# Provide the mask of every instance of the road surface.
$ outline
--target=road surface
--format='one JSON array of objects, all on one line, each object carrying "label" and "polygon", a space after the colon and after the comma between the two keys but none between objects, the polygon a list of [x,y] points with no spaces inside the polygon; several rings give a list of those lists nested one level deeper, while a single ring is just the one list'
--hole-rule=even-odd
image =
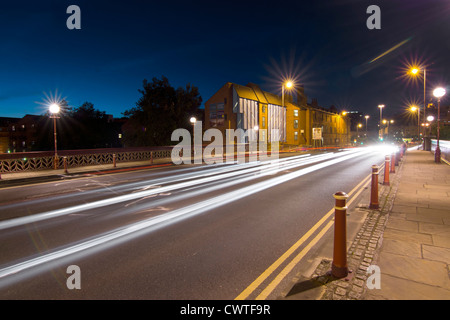
[{"label": "road surface", "polygon": [[338,191],[348,192],[369,176],[373,164],[382,165],[385,154],[378,149],[362,148],[293,156],[271,161],[208,165],[185,165],[96,176],[81,175],[74,179],[20,186],[0,189],[0,299],[91,299],[216,300],[273,298],[274,285],[268,285],[276,275],[270,268],[282,268],[288,261],[281,258],[334,207],[333,194]]}]

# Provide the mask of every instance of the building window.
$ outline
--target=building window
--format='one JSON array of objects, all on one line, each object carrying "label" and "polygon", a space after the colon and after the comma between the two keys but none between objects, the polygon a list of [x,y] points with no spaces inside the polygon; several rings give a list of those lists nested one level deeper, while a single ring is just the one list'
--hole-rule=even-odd
[{"label": "building window", "polygon": [[294,129],[298,129],[298,120],[294,120]]},{"label": "building window", "polygon": [[211,104],[209,109],[210,117],[210,127],[223,126],[225,121],[224,103],[218,103],[214,104]]},{"label": "building window", "polygon": [[295,109],[294,110],[294,117],[298,117],[299,115],[299,110]]},{"label": "building window", "polygon": [[266,120],[264,115],[262,118],[262,128],[265,128],[265,124]]},{"label": "building window", "polygon": [[262,113],[265,113],[266,111],[266,107],[264,104],[262,107]]},{"label": "building window", "polygon": [[296,130],[294,133],[294,141],[297,141],[298,139],[298,133]]}]

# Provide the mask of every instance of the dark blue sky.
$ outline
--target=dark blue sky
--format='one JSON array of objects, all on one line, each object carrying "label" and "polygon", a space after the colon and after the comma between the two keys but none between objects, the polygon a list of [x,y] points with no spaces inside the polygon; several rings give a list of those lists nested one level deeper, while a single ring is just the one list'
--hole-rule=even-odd
[{"label": "dark blue sky", "polygon": [[[281,93],[280,79],[289,74],[296,77],[298,84],[303,84],[309,101],[316,97],[320,105],[327,107],[333,104],[342,110],[358,110],[376,117],[379,113],[377,104],[386,104],[385,114],[399,113],[411,100],[423,101],[423,85],[421,81],[412,83],[403,78],[405,64],[414,60],[428,64],[427,83],[429,97],[434,86],[443,85],[450,89],[450,2],[446,0],[405,0],[275,1],[146,1],[130,0],[124,1],[66,0],[17,1],[0,4],[0,71],[0,116],[22,117],[26,113],[41,114],[46,111],[43,104],[47,96],[59,96],[68,100],[71,106],[77,107],[86,101],[92,102],[95,108],[118,117],[137,102],[143,79],[166,76],[174,87],[185,86],[188,82],[198,87],[204,102],[227,81],[244,85],[250,82],[259,84],[264,90]],[[70,30],[66,28],[67,8],[72,3],[81,8],[81,30]],[[367,7],[374,4],[381,8],[381,30],[370,30],[366,27]],[[373,62],[368,62],[402,42],[401,46]]]}]

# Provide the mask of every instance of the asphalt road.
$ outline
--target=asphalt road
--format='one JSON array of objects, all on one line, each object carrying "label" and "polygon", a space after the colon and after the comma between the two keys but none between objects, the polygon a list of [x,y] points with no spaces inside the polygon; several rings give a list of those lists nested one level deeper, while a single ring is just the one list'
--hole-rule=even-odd
[{"label": "asphalt road", "polygon": [[[249,290],[248,287],[324,216],[334,205],[333,194],[338,191],[348,192],[370,174],[372,164],[383,164],[384,154],[378,150],[366,149],[349,150],[291,157],[270,162],[211,165],[185,165],[96,176],[83,176],[73,179],[0,189],[0,299],[118,299],[187,300],[234,299],[245,290],[250,293],[243,298],[253,299],[262,289]],[[68,281],[82,285],[80,289],[68,289]],[[68,272],[67,268],[72,265],[79,267],[79,273]]]}]

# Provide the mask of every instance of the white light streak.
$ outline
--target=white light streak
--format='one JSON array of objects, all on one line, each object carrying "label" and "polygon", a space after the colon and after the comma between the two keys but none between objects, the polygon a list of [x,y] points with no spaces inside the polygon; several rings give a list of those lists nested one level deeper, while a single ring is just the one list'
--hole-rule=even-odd
[{"label": "white light streak", "polygon": [[[0,278],[4,278],[34,267],[94,248],[100,248],[100,246],[109,246],[129,240],[132,237],[138,236],[161,227],[168,223],[173,223],[216,208],[238,200],[307,174],[372,151],[369,149],[358,149],[353,152],[337,154],[327,154],[316,158],[316,161],[328,160],[303,169],[292,172],[244,187],[212,198],[141,221],[126,226],[71,246],[41,255],[41,256],[0,269]],[[139,194],[138,197],[147,196],[151,193],[146,191],[135,194],[117,197],[113,199],[98,201],[92,204],[82,205],[47,213],[40,215],[41,220],[57,215],[66,214],[77,211],[138,198],[131,196]],[[190,182],[181,183],[174,186],[167,186],[166,189],[175,188],[183,188],[191,184],[208,182],[219,179],[216,177],[209,177]],[[233,173],[222,174],[221,178],[228,177],[232,177]],[[13,219],[15,222],[28,223],[21,219]],[[251,168],[243,171],[248,173],[253,170],[260,168]],[[3,229],[12,225],[2,224]],[[289,163],[294,161],[288,159],[284,162]],[[304,163],[304,158],[300,163]],[[275,170],[279,170],[278,166]]]}]

